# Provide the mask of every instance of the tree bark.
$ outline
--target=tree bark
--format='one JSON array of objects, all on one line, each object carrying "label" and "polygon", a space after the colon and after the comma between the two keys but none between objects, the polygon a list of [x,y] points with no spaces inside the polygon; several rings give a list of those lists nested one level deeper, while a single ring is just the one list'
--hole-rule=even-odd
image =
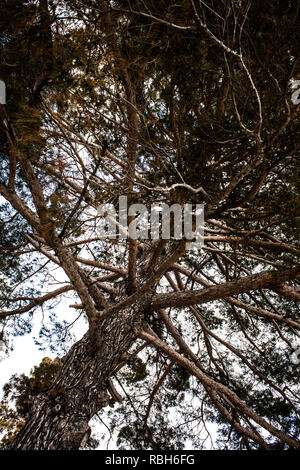
[{"label": "tree bark", "polygon": [[261,272],[262,273],[246,276],[240,279],[198,290],[184,292],[180,291],[178,292],[157,294],[152,301],[153,308],[180,307],[184,307],[196,304],[200,304],[210,302],[214,300],[224,299],[230,296],[244,293],[261,288],[268,288],[273,289],[285,282],[295,279],[296,277],[300,275],[300,265],[297,265],[290,269],[285,269]]},{"label": "tree bark", "polygon": [[89,421],[102,407],[106,406],[111,402],[111,398],[107,390],[109,377],[122,360],[122,355],[127,351],[136,337],[135,330],[141,323],[143,316],[140,303],[123,312],[116,314],[103,322],[99,328],[100,340],[96,343],[92,341],[89,332],[73,346],[63,360],[63,366],[50,389],[46,392],[32,398],[32,406],[24,425],[12,444],[11,450],[76,450],[82,446],[90,432]]}]

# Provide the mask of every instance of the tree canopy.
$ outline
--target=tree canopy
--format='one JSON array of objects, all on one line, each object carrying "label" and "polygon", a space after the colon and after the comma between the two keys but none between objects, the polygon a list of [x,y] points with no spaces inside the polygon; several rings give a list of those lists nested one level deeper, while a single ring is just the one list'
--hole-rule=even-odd
[{"label": "tree canopy", "polygon": [[[3,445],[15,449],[78,449],[91,442],[89,422],[94,418],[105,424],[106,439],[114,437],[120,449],[180,449],[190,445],[194,449],[299,449],[299,400],[297,382],[299,343],[299,250],[298,235],[299,209],[296,155],[299,148],[299,102],[291,98],[299,75],[299,1],[181,0],[177,1],[103,0],[3,0],[0,7],[0,79],[6,84],[6,104],[0,104],[0,251],[0,324],[4,340],[30,332],[34,324],[41,322],[39,342],[57,353],[57,362],[46,360],[28,376],[13,377],[6,387],[0,422],[9,432]],[[128,206],[139,203],[148,208],[162,204],[204,204],[204,243],[199,249],[187,249],[186,239],[111,239],[99,237],[99,205],[112,204],[117,208],[120,195],[127,197]],[[87,323],[81,339],[74,342],[68,331],[80,319]],[[137,219],[131,213],[126,222],[134,224]],[[18,432],[10,432],[15,422]]]}]

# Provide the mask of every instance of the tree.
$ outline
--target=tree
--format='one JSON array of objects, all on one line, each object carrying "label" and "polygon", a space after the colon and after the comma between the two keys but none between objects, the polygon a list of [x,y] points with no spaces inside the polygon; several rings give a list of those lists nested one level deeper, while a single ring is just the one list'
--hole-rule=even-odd
[{"label": "tree", "polygon": [[[30,330],[34,311],[72,296],[71,309],[87,319],[87,331],[64,355],[60,369],[48,391],[33,395],[23,426],[11,445],[11,449],[79,449],[89,439],[91,417],[106,414],[111,432],[117,429],[119,447],[165,449],[181,448],[189,438],[198,449],[209,445],[209,422],[217,424],[220,433],[218,443],[222,448],[299,448],[297,437],[298,419],[294,353],[299,327],[297,312],[299,264],[296,224],[299,219],[295,156],[299,131],[299,106],[291,100],[293,81],[299,76],[297,14],[296,2],[223,1],[93,1],[15,1],[1,5],[1,77],[7,85],[7,105],[1,105],[1,141],[2,169],[0,191],[4,201],[1,205],[1,318],[8,336]],[[148,208],[158,204],[205,204],[204,245],[200,250],[187,250],[186,239],[101,239],[98,228],[100,204],[117,204],[119,196],[126,196],[128,206],[140,202]],[[69,326],[61,322],[58,308],[50,310],[51,334],[61,339]],[[129,225],[138,221],[132,213],[127,220]],[[117,401],[118,407],[105,409]],[[165,412],[171,406],[174,414]]]},{"label": "tree", "polygon": [[[1,442],[2,449],[8,448],[18,432],[19,432],[24,423],[26,416],[30,410],[32,398],[49,390],[57,374],[61,368],[62,364],[59,358],[51,359],[45,356],[42,360],[39,366],[35,366],[31,371],[30,376],[14,374],[11,378],[8,383],[3,386],[4,394],[3,399],[0,405],[0,415],[2,418],[0,421],[0,432],[4,432]],[[91,448],[95,448],[99,443],[93,439],[89,439],[86,444]],[[9,403],[14,403],[14,408],[10,408]],[[59,402],[55,405],[59,408]]]},{"label": "tree", "polygon": [[[29,378],[24,373],[19,376],[13,375],[9,382],[4,387],[4,396],[1,405],[1,421],[0,432],[7,432],[2,439],[2,448],[9,447],[11,442],[19,431],[24,423],[24,419],[30,408],[30,401],[32,397],[49,389],[55,377],[61,366],[61,362],[58,358],[52,361],[48,358],[44,358],[39,367],[34,367]],[[9,407],[11,401],[15,401],[15,410]]]}]

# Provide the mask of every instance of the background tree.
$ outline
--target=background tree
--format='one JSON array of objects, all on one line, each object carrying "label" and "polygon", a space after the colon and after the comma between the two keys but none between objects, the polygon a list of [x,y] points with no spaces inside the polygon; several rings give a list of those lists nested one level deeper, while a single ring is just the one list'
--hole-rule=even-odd
[{"label": "background tree", "polygon": [[[5,434],[1,440],[1,446],[3,449],[8,448],[14,438],[21,428],[27,415],[30,410],[32,398],[39,394],[47,392],[50,388],[54,380],[62,365],[62,363],[59,358],[51,359],[45,356],[42,360],[39,366],[35,366],[31,371],[30,376],[14,374],[9,381],[3,388],[4,392],[3,398],[1,403],[0,414],[1,418],[0,423],[0,432]],[[87,444],[89,448],[94,448],[99,443],[93,439],[89,439]],[[10,408],[8,404],[14,404],[14,408]]]},{"label": "background tree", "polygon": [[[107,420],[110,432],[117,431],[119,447],[168,449],[181,448],[188,441],[198,448],[210,446],[210,422],[217,424],[220,434],[218,445],[224,448],[297,448],[298,403],[296,385],[296,361],[291,360],[299,338],[297,277],[299,273],[296,222],[299,216],[295,155],[299,146],[299,106],[291,101],[292,83],[299,75],[297,18],[299,3],[270,0],[263,3],[256,1],[138,1],[54,1],[4,2],[1,8],[1,77],[7,85],[7,106],[1,105],[1,266],[1,316],[8,336],[30,330],[35,309],[72,297],[73,323],[79,314],[87,320],[87,332],[62,356],[62,366],[49,389],[33,396],[23,426],[10,447],[14,449],[77,449],[85,444],[90,435],[89,420],[96,415]],[[99,203],[116,203],[120,195],[128,196],[128,205],[140,201],[148,207],[155,203],[205,203],[205,243],[202,249],[186,251],[185,240],[101,240],[97,228]],[[51,331],[41,330],[42,336],[56,336],[61,341],[68,326],[61,320],[58,307],[50,312]]]}]

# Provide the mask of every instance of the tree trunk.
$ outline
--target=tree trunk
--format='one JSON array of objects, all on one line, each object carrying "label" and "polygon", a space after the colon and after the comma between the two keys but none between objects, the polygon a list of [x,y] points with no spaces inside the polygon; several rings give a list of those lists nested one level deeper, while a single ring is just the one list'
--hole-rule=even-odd
[{"label": "tree trunk", "polygon": [[75,450],[81,447],[90,433],[89,420],[103,407],[109,405],[110,397],[107,391],[107,380],[117,366],[122,360],[122,356],[128,349],[136,337],[133,329],[140,325],[143,317],[140,303],[124,312],[120,312],[105,320],[99,328],[100,338],[100,345],[96,349],[88,333],[74,345],[64,359],[62,368],[51,387],[47,392],[32,398],[32,406],[24,425],[12,444],[11,450]]}]

